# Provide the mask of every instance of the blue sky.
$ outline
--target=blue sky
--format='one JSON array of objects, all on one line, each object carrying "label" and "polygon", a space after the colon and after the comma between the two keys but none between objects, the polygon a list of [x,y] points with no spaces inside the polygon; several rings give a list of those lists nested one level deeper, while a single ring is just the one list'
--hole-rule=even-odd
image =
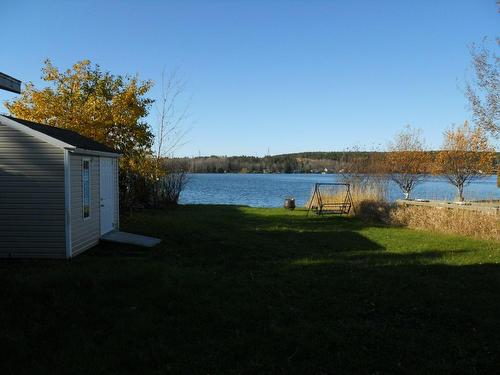
[{"label": "blue sky", "polygon": [[[0,59],[0,71],[42,86],[40,69],[45,58],[50,58],[57,67],[66,68],[79,60],[87,58],[116,74],[139,74],[140,78],[159,81],[162,69],[179,67],[188,82],[187,93],[191,98],[189,128],[186,142],[176,154],[260,155],[302,151],[341,150],[355,146],[368,149],[384,146],[406,123],[422,128],[429,145],[438,148],[444,128],[470,118],[461,89],[470,65],[467,46],[488,36],[492,39],[499,34],[500,17],[494,0],[305,1],[206,1],[63,1],[12,1],[2,2],[2,23]],[[0,91],[0,101],[12,99],[15,95]],[[157,86],[151,93],[154,98],[158,93]]]}]

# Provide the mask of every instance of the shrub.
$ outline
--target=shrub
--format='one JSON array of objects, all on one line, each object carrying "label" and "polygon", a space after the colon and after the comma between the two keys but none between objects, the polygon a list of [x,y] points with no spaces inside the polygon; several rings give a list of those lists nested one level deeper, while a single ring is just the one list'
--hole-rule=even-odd
[{"label": "shrub", "polygon": [[187,174],[181,171],[182,172],[173,172],[168,174],[160,179],[156,184],[154,191],[155,191],[154,204],[156,208],[163,208],[174,205],[177,205],[181,193],[188,181]]},{"label": "shrub", "polygon": [[123,213],[148,206],[150,201],[153,190],[150,179],[143,174],[137,171],[121,169],[119,176],[119,199],[120,209]]},{"label": "shrub", "polygon": [[367,221],[388,223],[392,210],[394,206],[385,200],[365,199],[357,202],[355,210],[353,211],[353,215]]}]

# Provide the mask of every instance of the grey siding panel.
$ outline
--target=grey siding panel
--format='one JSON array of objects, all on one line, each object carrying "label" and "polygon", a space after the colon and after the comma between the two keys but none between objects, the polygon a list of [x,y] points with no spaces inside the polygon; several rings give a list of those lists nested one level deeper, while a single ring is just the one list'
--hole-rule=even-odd
[{"label": "grey siding panel", "polygon": [[[95,156],[90,156],[70,153],[71,208],[71,233],[72,255],[78,254],[94,246],[99,242],[100,234],[100,227],[99,216],[100,204],[99,181],[99,157]],[[83,219],[82,178],[82,159],[91,159],[90,169],[91,201],[91,209],[90,218]]]},{"label": "grey siding panel", "polygon": [[64,151],[32,136],[0,124],[0,257],[37,257],[61,258],[65,257],[65,208],[64,185]]}]

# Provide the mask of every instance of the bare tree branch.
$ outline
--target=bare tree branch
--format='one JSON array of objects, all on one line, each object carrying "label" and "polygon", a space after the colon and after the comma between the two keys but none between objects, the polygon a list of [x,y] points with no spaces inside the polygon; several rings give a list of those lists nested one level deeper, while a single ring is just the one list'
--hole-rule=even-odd
[{"label": "bare tree branch", "polygon": [[157,114],[156,157],[159,161],[162,157],[172,156],[173,152],[181,146],[184,139],[189,130],[183,126],[189,117],[190,99],[183,101],[187,82],[181,78],[177,68],[167,75],[163,68],[161,83],[161,96],[156,105]]},{"label": "bare tree branch", "polygon": [[[500,66],[500,59],[494,52],[492,53],[485,47],[486,37],[480,47],[474,44],[470,47],[474,76],[471,81],[466,82],[465,95],[469,102],[470,108],[473,114],[473,118],[477,125],[490,133],[494,138],[500,138],[500,78],[499,74]],[[497,46],[500,46],[500,41],[497,37]]]}]

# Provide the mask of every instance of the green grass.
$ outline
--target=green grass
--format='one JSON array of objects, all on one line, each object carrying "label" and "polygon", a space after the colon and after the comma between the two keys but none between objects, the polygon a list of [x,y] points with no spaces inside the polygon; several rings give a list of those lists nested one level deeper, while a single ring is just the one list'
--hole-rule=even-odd
[{"label": "green grass", "polygon": [[500,361],[500,244],[432,233],[374,226],[350,218],[306,216],[304,211],[287,212],[281,209],[258,209],[229,206],[183,206],[171,211],[148,211],[123,220],[122,230],[162,237],[163,243],[153,250],[105,243],[70,261],[1,261],[0,266],[0,340],[3,348],[0,355],[0,374],[138,374],[155,373],[218,374],[233,373],[392,374],[453,373],[474,374],[497,373]]}]

